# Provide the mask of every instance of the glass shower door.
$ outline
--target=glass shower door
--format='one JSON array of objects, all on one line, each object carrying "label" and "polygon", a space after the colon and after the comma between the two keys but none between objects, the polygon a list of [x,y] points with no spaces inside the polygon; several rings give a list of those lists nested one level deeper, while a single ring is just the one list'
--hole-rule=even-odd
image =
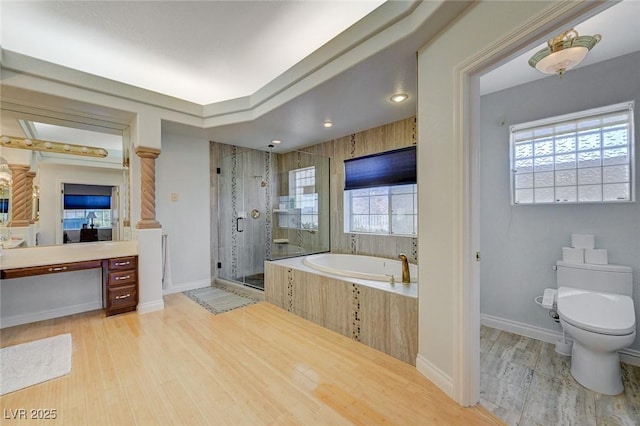
[{"label": "glass shower door", "polygon": [[219,197],[218,208],[219,263],[218,276],[223,279],[235,281],[254,288],[264,289],[265,229],[265,195],[268,188],[263,176],[264,157],[262,152],[246,150],[236,147],[229,147],[230,152],[219,161],[218,190]]}]

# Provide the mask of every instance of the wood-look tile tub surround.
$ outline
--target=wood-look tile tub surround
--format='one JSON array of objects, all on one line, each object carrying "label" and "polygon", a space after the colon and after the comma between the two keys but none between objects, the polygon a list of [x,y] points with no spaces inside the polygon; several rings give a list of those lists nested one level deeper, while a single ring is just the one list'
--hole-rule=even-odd
[{"label": "wood-look tile tub surround", "polygon": [[[303,152],[330,158],[329,173],[330,177],[329,190],[329,207],[330,213],[327,217],[322,212],[320,227],[328,225],[330,230],[330,242],[331,252],[397,258],[399,253],[406,253],[410,262],[416,263],[418,256],[417,236],[413,237],[390,235],[376,235],[349,233],[344,233],[344,160],[416,145],[417,141],[415,116],[404,119],[321,143],[303,148]],[[295,167],[300,158],[303,160],[302,166],[306,166],[307,155],[300,157],[297,151],[283,154],[278,154],[274,160],[277,170],[288,170]],[[304,232],[304,246],[317,246],[326,247],[326,241],[315,241],[321,237],[320,233],[311,234]],[[288,238],[295,241],[291,235],[287,235],[285,231],[274,226],[274,238]],[[274,183],[285,193],[288,184],[285,180]]]},{"label": "wood-look tile tub surround", "polygon": [[313,271],[303,265],[300,258],[265,263],[265,300],[296,315],[376,349],[412,365],[415,365],[418,345],[417,327],[418,321],[417,308],[417,297],[401,284],[395,284],[393,292],[365,285],[362,280],[355,279],[351,283],[347,277],[341,278],[328,274]]}]

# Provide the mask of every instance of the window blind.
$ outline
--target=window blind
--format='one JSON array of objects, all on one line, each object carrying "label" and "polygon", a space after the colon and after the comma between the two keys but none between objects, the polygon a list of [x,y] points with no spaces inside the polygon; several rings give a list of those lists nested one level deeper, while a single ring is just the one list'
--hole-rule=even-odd
[{"label": "window blind", "polygon": [[512,204],[568,203],[633,201],[633,103],[629,102],[533,122],[511,126]]},{"label": "window blind", "polygon": [[416,146],[411,146],[406,148],[350,159],[344,160],[345,170],[345,190],[350,190],[386,186],[391,186],[411,184],[416,184]]},{"label": "window blind", "polygon": [[64,194],[64,210],[72,210],[76,209],[80,210],[97,209],[95,210],[106,209],[111,209],[111,197],[103,195],[68,195]]}]

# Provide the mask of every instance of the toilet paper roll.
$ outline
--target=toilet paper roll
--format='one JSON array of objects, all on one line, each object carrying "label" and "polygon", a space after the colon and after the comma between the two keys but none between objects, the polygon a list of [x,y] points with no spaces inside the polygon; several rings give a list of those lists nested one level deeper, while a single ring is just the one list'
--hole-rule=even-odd
[{"label": "toilet paper roll", "polygon": [[592,264],[599,264],[603,265],[608,264],[608,254],[606,249],[585,249],[584,257],[585,263]]},{"label": "toilet paper roll", "polygon": [[584,249],[582,248],[562,247],[562,261],[569,263],[584,263]]},{"label": "toilet paper roll", "polygon": [[571,247],[576,248],[592,249],[595,248],[595,236],[588,234],[571,234]]}]

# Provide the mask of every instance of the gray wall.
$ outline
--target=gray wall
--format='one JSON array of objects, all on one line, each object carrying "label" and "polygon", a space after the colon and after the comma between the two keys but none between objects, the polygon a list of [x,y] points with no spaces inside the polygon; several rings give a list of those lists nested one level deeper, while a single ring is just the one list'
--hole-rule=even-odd
[{"label": "gray wall", "polygon": [[[209,141],[166,133],[162,133],[162,152],[156,161],[156,215],[164,233],[168,234],[168,257],[165,267],[164,292],[173,293],[195,288],[209,286],[211,281],[210,266],[211,262],[209,240],[211,222],[209,208]],[[172,201],[171,193],[177,194],[177,200]]]},{"label": "gray wall", "polygon": [[[548,287],[556,287],[556,278],[552,266],[561,256],[561,247],[570,245],[570,233],[596,234],[596,247],[608,249],[610,263],[632,266],[634,277],[634,299],[636,319],[640,319],[640,203],[618,204],[510,206],[509,163],[509,125],[632,100],[636,101],[635,120],[636,130],[640,124],[638,111],[640,100],[640,51],[612,60],[568,72],[562,79],[554,76],[481,97],[481,248],[482,252],[481,275],[481,314],[555,331],[562,329],[548,317],[547,312],[532,301]],[[640,149],[636,138],[636,167],[640,166]],[[630,348],[640,351],[640,338]],[[636,187],[640,179],[640,173],[636,172]],[[503,118],[506,124],[499,125]],[[640,194],[636,188],[636,199]]]}]

